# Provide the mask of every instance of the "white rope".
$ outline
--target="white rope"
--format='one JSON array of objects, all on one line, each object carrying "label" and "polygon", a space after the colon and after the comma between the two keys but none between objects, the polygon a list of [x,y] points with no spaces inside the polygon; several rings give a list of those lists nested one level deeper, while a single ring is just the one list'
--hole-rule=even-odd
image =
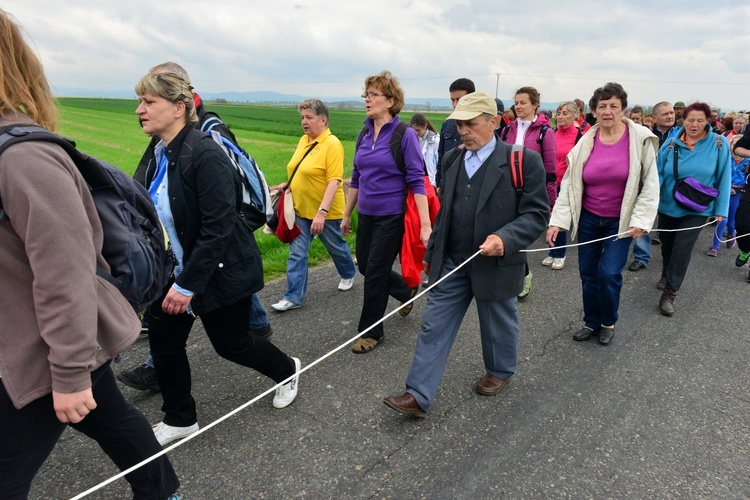
[{"label": "white rope", "polygon": [[309,364],[296,373],[240,406],[167,448],[91,488],[75,496],[70,500],[79,500],[99,490],[104,487],[186,443],[238,413],[274,391],[294,378],[307,371],[355,341],[403,308],[411,304],[483,252],[479,250],[433,284],[399,306],[363,331]]},{"label": "white rope", "polygon": [[[243,410],[290,381],[354,342],[403,308],[411,304],[477,257],[483,253],[479,250],[472,255],[438,280],[364,330],[306,366],[296,373],[245,403],[174,444],[129,468],[89,489],[75,496],[70,500],[79,500],[97,491],[141,467],[151,462],[173,450],[183,445]],[[581,243],[571,244],[554,248],[558,249],[576,247],[606,240],[629,234],[624,232],[618,234]],[[702,228],[713,223],[714,219],[703,225],[689,228],[677,229],[656,229],[651,231],[670,232],[686,231]],[[523,253],[530,253],[542,251],[549,251],[549,248],[519,250]],[[742,235],[731,239],[739,238],[747,235]]]}]

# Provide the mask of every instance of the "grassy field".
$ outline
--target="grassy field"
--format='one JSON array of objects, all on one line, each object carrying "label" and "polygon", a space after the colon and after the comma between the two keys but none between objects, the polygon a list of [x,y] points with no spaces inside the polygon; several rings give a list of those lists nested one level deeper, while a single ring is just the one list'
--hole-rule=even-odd
[{"label": "grassy field", "polygon": [[[137,104],[136,99],[104,99],[60,98],[60,117],[58,132],[62,135],[74,140],[82,151],[112,163],[132,175],[149,141],[148,137],[140,129],[135,111]],[[278,184],[286,179],[286,167],[302,134],[299,115],[296,109],[238,104],[219,104],[207,103],[205,107],[219,114],[235,134],[241,146],[255,158],[270,184]],[[363,111],[330,110],[330,129],[341,141],[345,150],[345,174],[348,178],[351,173],[355,139],[362,127],[365,116]],[[265,235],[258,231],[256,237],[263,256],[265,279],[271,279],[285,273],[289,247],[273,236]],[[310,254],[310,266],[329,258],[322,244],[316,239],[313,243]],[[448,114],[430,114],[430,119],[437,129]],[[400,113],[401,121],[409,121],[412,113]],[[354,235],[347,239],[353,250]]]}]

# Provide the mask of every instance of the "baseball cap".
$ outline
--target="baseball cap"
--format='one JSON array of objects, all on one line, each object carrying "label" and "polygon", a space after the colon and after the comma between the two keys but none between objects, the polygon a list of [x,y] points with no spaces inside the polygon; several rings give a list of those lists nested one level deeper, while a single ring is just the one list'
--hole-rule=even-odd
[{"label": "baseball cap", "polygon": [[498,114],[502,114],[504,111],[504,104],[502,100],[498,98],[495,98],[496,106],[497,104]]},{"label": "baseball cap", "polygon": [[676,101],[673,107],[676,108],[685,108],[685,103],[682,101]]},{"label": "baseball cap", "polygon": [[473,92],[461,97],[453,112],[447,119],[462,120],[471,120],[483,114],[497,115],[498,110],[497,105],[494,98],[483,92]]}]

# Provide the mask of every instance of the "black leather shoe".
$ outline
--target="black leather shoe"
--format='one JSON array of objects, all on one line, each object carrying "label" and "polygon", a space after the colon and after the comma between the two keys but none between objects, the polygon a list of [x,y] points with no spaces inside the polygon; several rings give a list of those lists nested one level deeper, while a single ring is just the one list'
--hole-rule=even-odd
[{"label": "black leather shoe", "polygon": [[597,333],[588,327],[584,327],[573,335],[573,339],[576,341],[587,341],[593,337]]},{"label": "black leather shoe", "polygon": [[599,332],[599,337],[598,341],[600,345],[605,346],[609,345],[614,337],[616,332],[614,326],[611,328],[601,328]]},{"label": "black leather shoe", "polygon": [[628,270],[634,272],[644,269],[648,266],[637,260],[635,260],[628,266]]}]

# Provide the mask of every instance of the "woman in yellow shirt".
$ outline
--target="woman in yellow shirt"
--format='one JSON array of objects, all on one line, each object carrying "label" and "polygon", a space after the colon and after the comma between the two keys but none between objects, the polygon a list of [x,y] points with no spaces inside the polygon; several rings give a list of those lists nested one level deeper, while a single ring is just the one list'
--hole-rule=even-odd
[{"label": "woman in yellow shirt", "polygon": [[[289,177],[297,169],[289,188],[293,194],[296,223],[302,232],[290,244],[287,266],[287,291],[279,302],[272,305],[275,310],[281,312],[301,307],[306,294],[308,277],[308,252],[313,238],[319,237],[331,256],[341,278],[338,289],[344,291],[352,288],[356,270],[348,245],[342,236],[340,226],[345,204],[342,186],[344,151],[340,142],[328,129],[329,114],[326,104],[317,99],[307,99],[298,106],[304,133],[287,167]],[[278,187],[283,190],[287,187],[285,183]]]}]

